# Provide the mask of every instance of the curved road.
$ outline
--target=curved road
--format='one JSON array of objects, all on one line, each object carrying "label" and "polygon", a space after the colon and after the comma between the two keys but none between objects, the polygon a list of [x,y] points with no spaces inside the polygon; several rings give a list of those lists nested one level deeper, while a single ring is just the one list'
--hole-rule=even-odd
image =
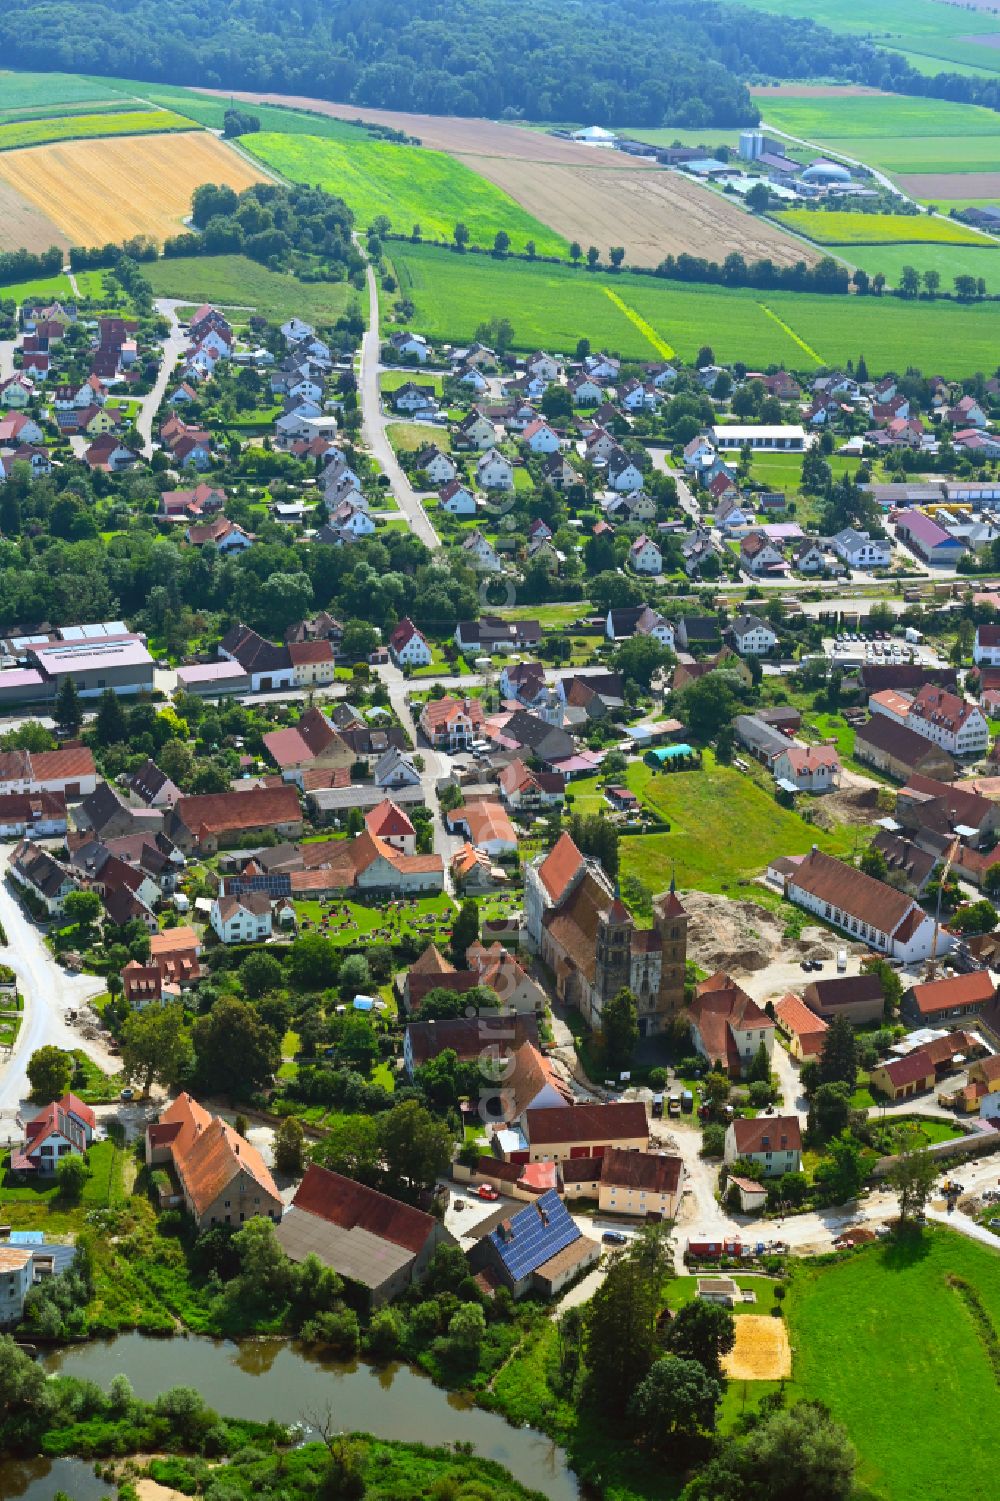
[{"label": "curved road", "polygon": [[6,865],[12,845],[0,847],[0,916],[8,943],[0,948],[0,962],[14,969],[25,1006],[19,1035],[11,1054],[0,1062],[0,1143],[16,1132],[15,1118],[28,1093],[26,1066],[33,1052],[50,1043],[66,1049],[80,1048],[106,1071],[113,1072],[118,1068],[99,1044],[86,1040],[65,1017],[68,1010],[80,1007],[107,988],[97,976],[71,975],[61,968],[47,949],[42,934],[26,916],[6,883]]},{"label": "curved road", "polygon": [[369,296],[368,330],[362,338],[359,388],[362,410],[362,434],[371,454],[388,477],[393,495],[415,535],[431,550],[440,548],[440,540],[428,516],[422,498],[414,489],[399,463],[386,432],[386,419],[382,410],[379,384],[380,354],[378,289],[374,270],[369,263],[366,271]]}]

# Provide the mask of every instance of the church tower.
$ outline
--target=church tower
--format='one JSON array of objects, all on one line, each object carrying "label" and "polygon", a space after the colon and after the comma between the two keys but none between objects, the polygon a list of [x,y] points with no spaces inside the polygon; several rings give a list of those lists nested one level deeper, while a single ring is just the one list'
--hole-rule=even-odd
[{"label": "church tower", "polygon": [[654,928],[660,939],[661,961],[660,987],[657,1003],[657,1010],[664,1022],[683,1009],[686,965],[688,916],[676,894],[675,883],[672,875],[669,891],[654,899]]},{"label": "church tower", "polygon": [[591,1025],[599,1025],[599,1016],[605,1002],[630,983],[631,969],[631,949],[634,924],[632,917],[617,893],[609,910],[599,918],[596,937],[596,956],[593,1009],[596,1014]]}]

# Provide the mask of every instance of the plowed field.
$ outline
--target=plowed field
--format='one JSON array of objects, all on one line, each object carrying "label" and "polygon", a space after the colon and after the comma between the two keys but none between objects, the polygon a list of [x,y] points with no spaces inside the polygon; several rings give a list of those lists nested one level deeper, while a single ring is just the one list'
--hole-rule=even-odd
[{"label": "plowed field", "polygon": [[145,136],[60,143],[0,153],[0,189],[13,188],[40,213],[51,218],[72,244],[90,246],[143,234],[161,240],[182,230],[194,188],[204,183],[225,183],[239,191],[267,178],[213,135],[196,131],[177,136]]},{"label": "plowed field", "polygon": [[10,184],[0,181],[0,250],[13,250],[21,248],[37,253],[47,249],[54,244],[67,247],[70,242],[48,215],[29,201]]},{"label": "plowed field", "polygon": [[818,261],[819,252],[742,210],[725,198],[673,172],[662,170],[626,171],[595,166],[582,170],[571,165],[468,155],[462,160],[507,192],[528,211],[568,239],[595,245],[605,254],[610,246],[625,246],[628,264],[649,266],[658,264],[666,255],[686,253],[720,261],[731,251],[738,251],[749,261],[768,258],[781,265]]}]

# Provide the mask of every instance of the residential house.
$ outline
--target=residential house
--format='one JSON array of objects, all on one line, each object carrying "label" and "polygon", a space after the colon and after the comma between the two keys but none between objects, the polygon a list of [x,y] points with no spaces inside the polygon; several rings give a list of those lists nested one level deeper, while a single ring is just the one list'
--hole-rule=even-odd
[{"label": "residential house", "polygon": [[891,958],[900,958],[906,964],[927,959],[935,939],[938,954],[942,954],[953,946],[954,939],[946,929],[938,930],[934,922],[910,897],[814,847],[787,880],[786,893],[788,899]]},{"label": "residential house", "polygon": [[24,1146],[11,1152],[10,1171],[19,1176],[46,1178],[54,1176],[61,1161],[68,1156],[83,1157],[93,1140],[96,1127],[96,1118],[93,1110],[70,1092],[51,1104],[26,1122]]},{"label": "residential house", "polygon": [[622,449],[617,448],[608,455],[606,472],[609,485],[615,490],[621,493],[630,493],[641,489],[643,481],[642,471],[635,460]]},{"label": "residential house", "polygon": [[26,840],[22,840],[12,852],[8,865],[8,872],[15,884],[25,888],[43,906],[49,917],[61,914],[66,896],[81,885],[75,877],[46,850]]},{"label": "residential house", "polygon": [[335,647],[330,639],[299,640],[286,642],[289,659],[293,669],[295,686],[306,688],[327,685],[334,681],[336,672]]},{"label": "residential house", "polygon": [[662,573],[663,563],[660,548],[643,532],[632,544],[629,550],[629,563],[635,572],[648,575],[657,576]]},{"label": "residential house", "polygon": [[67,830],[66,798],[61,792],[15,793],[0,794],[0,839],[27,839],[50,838],[65,834]]},{"label": "residential house", "polygon": [[833,790],[839,785],[841,768],[839,755],[835,745],[809,745],[795,746],[789,745],[779,753],[771,765],[776,781],[794,784],[798,791],[821,793]]},{"label": "residential house", "polygon": [[474,698],[459,699],[447,696],[440,699],[428,699],[422,707],[418,723],[422,732],[433,747],[453,752],[468,749],[484,726],[484,715],[481,701]]},{"label": "residential house", "polygon": [[365,827],[374,838],[380,839],[401,853],[408,855],[416,855],[416,829],[409,817],[398,804],[387,798],[365,815]]},{"label": "residential house", "polygon": [[772,577],[787,572],[787,564],[782,552],[763,531],[758,530],[749,532],[740,539],[740,564],[752,577]]},{"label": "residential house", "polygon": [[659,1152],[652,1153],[612,1147],[604,1153],[600,1163],[600,1185],[598,1193],[598,1208],[603,1213],[616,1213],[631,1216],[643,1221],[676,1219],[683,1187],[684,1165],[680,1156]]},{"label": "residential house", "polygon": [[404,617],[391,632],[389,639],[389,646],[394,660],[398,666],[414,668],[430,665],[433,659],[432,649],[423,634],[408,617]]},{"label": "residential house", "polygon": [[534,811],[542,807],[562,804],[565,796],[565,778],[560,774],[530,770],[518,757],[501,770],[499,781],[501,797],[507,807],[514,811]]},{"label": "residential house", "polygon": [[211,854],[219,848],[236,843],[247,836],[272,831],[280,838],[299,838],[302,833],[302,816],[297,793],[293,786],[259,788],[227,793],[186,796],[179,799],[167,816],[165,832],[184,853],[199,851]]},{"label": "residential house", "polygon": [[739,1160],[751,1162],[763,1177],[780,1177],[787,1173],[800,1173],[802,1146],[800,1124],[797,1116],[775,1116],[761,1115],[754,1119],[737,1118],[726,1128],[724,1160],[728,1166]]},{"label": "residential house", "polygon": [[830,545],[837,554],[851,568],[865,569],[884,568],[889,566],[891,559],[891,550],[888,542],[880,539],[872,539],[868,532],[848,527],[843,529],[830,539]]},{"label": "residential house", "polygon": [[481,1063],[484,1070],[503,1074],[508,1059],[526,1042],[537,1047],[539,1039],[537,1019],[534,1014],[516,1015],[483,1011],[477,1017],[408,1022],[404,1030],[403,1061],[407,1076],[412,1080],[417,1070],[445,1051],[454,1051],[459,1063]]},{"label": "residential house", "polygon": [[222,638],[217,649],[220,657],[237,663],[250,677],[252,691],[256,693],[271,692],[296,687],[296,675],[287,644],[275,645],[245,625],[236,625]]},{"label": "residential house", "polygon": [[812,575],[824,572],[828,566],[827,557],[819,543],[808,537],[804,537],[792,545],[791,558],[792,566],[796,571],[808,575]]},{"label": "residential house", "polygon": [[91,469],[112,473],[122,472],[131,468],[138,461],[138,455],[110,433],[96,438],[85,451],[84,460]]},{"label": "residential house", "polygon": [[604,396],[604,386],[589,374],[581,374],[571,378],[566,384],[569,391],[574,407],[596,405],[602,401]]},{"label": "residential house", "polygon": [[549,454],[558,452],[561,446],[561,441],[557,432],[543,419],[537,419],[526,426],[522,434],[523,440],[530,451],[535,454]]},{"label": "residential house", "polygon": [[499,803],[484,799],[478,799],[449,811],[445,816],[446,825],[451,833],[463,833],[474,847],[483,850],[493,858],[517,853],[517,835],[507,814]]},{"label": "residential house", "polygon": [[283,1250],[294,1263],[314,1256],[359,1291],[370,1310],[386,1305],[422,1279],[437,1247],[455,1243],[438,1218],[314,1163],[310,1165],[275,1234]]},{"label": "residential house", "polygon": [[479,459],[476,466],[476,479],[481,488],[488,490],[512,490],[514,486],[513,467],[510,461],[494,447],[490,447]]},{"label": "residential house", "polygon": [[302,773],[307,770],[349,770],[354,763],[354,753],[317,705],[304,711],[295,725],[265,733],[262,738],[265,750],[287,781],[295,781],[301,785]]},{"label": "residential house", "polygon": [[721,630],[717,616],[682,616],[676,625],[675,636],[677,646],[686,652],[699,647],[704,650],[717,649],[721,644]]},{"label": "residential house", "polygon": [[461,449],[473,449],[485,451],[493,448],[496,442],[496,430],[494,425],[479,408],[474,407],[458,422],[453,435],[453,447]]},{"label": "residential house", "polygon": [[261,942],[271,937],[272,931],[272,902],[266,892],[252,892],[242,895],[217,895],[212,904],[210,916],[210,924],[217,937],[224,944]]},{"label": "residential house", "polygon": [[787,1040],[789,1053],[800,1063],[817,1060],[821,1053],[828,1024],[793,993],[788,993],[773,1004],[777,1028]]},{"label": "residential house", "polygon": [[467,655],[483,654],[488,655],[510,651],[537,650],[541,643],[543,635],[540,623],[536,620],[521,620],[511,621],[487,615],[476,621],[462,621],[456,628],[455,641],[461,651]]},{"label": "residential house", "polygon": [[649,1143],[649,1125],[645,1103],[639,1101],[603,1104],[579,1104],[526,1110],[523,1117],[523,1130],[528,1153],[527,1160],[561,1162],[582,1156],[601,1157],[614,1148],[625,1151],[646,1151]]},{"label": "residential house", "polygon": [[738,1079],[749,1072],[762,1045],[769,1060],[773,1052],[775,1023],[727,973],[720,971],[697,985],[695,995],[689,1007],[692,1041],[697,1051],[714,1067],[718,1067]]},{"label": "residential house", "polygon": [[741,612],[735,618],[727,634],[731,637],[736,650],[742,657],[764,655],[773,650],[778,645],[778,637],[768,623],[756,615]]},{"label": "residential house", "polygon": [[990,744],[990,733],[988,721],[977,705],[933,684],[925,684],[911,703],[905,721],[906,727],[925,737],[958,759],[978,757],[988,751]]},{"label": "residential house", "polygon": [[471,489],[461,481],[455,479],[441,487],[438,492],[440,507],[453,516],[474,516],[477,508],[475,496]]},{"label": "residential house", "polygon": [[464,536],[460,545],[460,550],[467,565],[479,571],[490,572],[502,572],[504,565],[493,545],[478,528]]},{"label": "residential house", "polygon": [[391,747],[383,754],[374,767],[373,779],[377,787],[390,790],[408,787],[418,787],[420,783],[420,775],[409,756],[395,747]]},{"label": "residential house", "polygon": [[488,1274],[493,1282],[506,1286],[516,1299],[532,1291],[548,1297],[553,1296],[586,1269],[600,1259],[600,1243],[583,1236],[555,1189],[551,1189],[520,1211],[504,1217],[496,1228],[484,1236],[469,1253],[472,1271]]},{"label": "residential house", "polygon": [[146,1126],[146,1161],[152,1167],[167,1165],[173,1170],[179,1192],[173,1197],[183,1204],[201,1231],[216,1225],[237,1226],[259,1215],[278,1223],[282,1217],[283,1204],[271,1174],[256,1148],[219,1117],[213,1117],[185,1091],[162,1112],[157,1123]]},{"label": "residential house", "polygon": [[431,347],[424,336],[405,330],[396,330],[389,335],[388,343],[394,356],[406,360],[412,360],[420,364],[426,364],[431,354]]},{"label": "residential house", "polygon": [[433,385],[422,386],[408,381],[399,387],[392,395],[391,400],[396,411],[408,414],[430,415],[438,410],[439,406]]},{"label": "residential house", "polygon": [[916,897],[920,898],[937,863],[937,858],[933,852],[922,849],[914,842],[886,829],[881,829],[872,841],[871,848],[882,854],[887,862],[889,882]]},{"label": "residential house", "polygon": [[185,540],[192,546],[199,547],[209,544],[213,545],[222,556],[238,554],[252,547],[257,537],[219,513],[208,522],[189,525],[185,533]]}]

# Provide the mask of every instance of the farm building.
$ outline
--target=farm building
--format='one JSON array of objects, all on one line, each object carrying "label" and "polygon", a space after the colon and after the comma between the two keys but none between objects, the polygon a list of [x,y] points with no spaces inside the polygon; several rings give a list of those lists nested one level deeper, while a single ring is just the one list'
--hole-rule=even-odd
[{"label": "farm building", "polygon": [[735,424],[716,425],[711,431],[713,440],[717,449],[740,449],[747,445],[752,449],[766,451],[804,451],[806,444],[806,431],[800,424],[754,425]]},{"label": "farm building", "polygon": [[514,1215],[503,1214],[499,1224],[479,1240],[470,1253],[470,1264],[474,1271],[487,1271],[518,1298],[532,1291],[551,1297],[582,1271],[600,1258],[600,1245],[582,1234],[554,1188]]}]

